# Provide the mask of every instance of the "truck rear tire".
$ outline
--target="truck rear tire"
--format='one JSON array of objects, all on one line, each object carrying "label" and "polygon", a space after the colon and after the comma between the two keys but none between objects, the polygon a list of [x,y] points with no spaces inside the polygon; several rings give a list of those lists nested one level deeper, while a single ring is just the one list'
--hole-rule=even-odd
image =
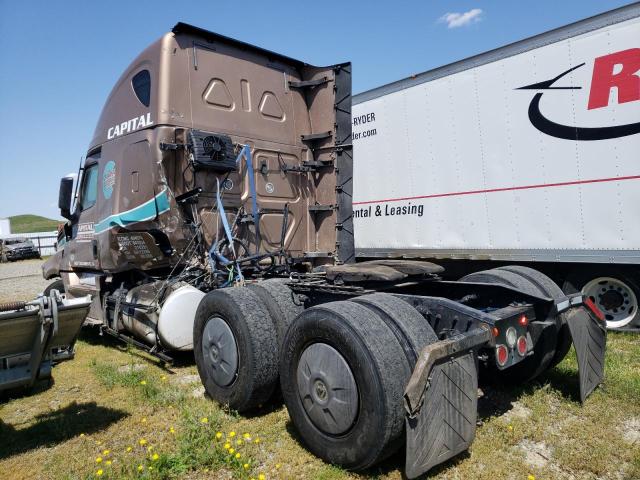
[{"label": "truck rear tire", "polygon": [[291,418],[303,441],[313,453],[328,462],[354,470],[368,468],[395,452],[403,443],[404,419],[403,392],[411,372],[402,347],[387,324],[376,314],[361,304],[350,301],[339,301],[316,306],[304,311],[290,327],[286,335],[280,361],[280,377],[283,396]]},{"label": "truck rear tire", "polygon": [[[559,325],[555,328],[548,328],[544,330],[534,348],[533,354],[508,369],[498,371],[497,367],[489,368],[489,373],[493,376],[505,381],[517,383],[534,379],[550,367],[555,356],[558,341]],[[531,281],[516,273],[504,270],[493,269],[484,271],[471,273],[464,277],[459,281],[479,282],[513,287],[527,294],[547,296],[544,292]]]},{"label": "truck rear tire", "polygon": [[[519,275],[525,278],[537,286],[540,291],[548,297],[557,300],[562,299],[565,295],[562,289],[552,280],[541,272],[529,267],[517,265],[509,265],[511,266],[499,267],[500,270],[510,271]],[[566,319],[565,313],[559,315],[560,323],[556,351],[549,367],[550,368],[554,367],[564,359],[570,350],[572,340]]]},{"label": "truck rear tire", "polygon": [[566,294],[581,293],[591,299],[605,315],[608,329],[615,330],[640,329],[639,303],[640,297],[640,279],[632,273],[620,269],[609,267],[602,267],[597,269],[590,269],[586,271],[572,271],[564,281],[563,289]]},{"label": "truck rear tire", "polygon": [[401,299],[386,293],[375,293],[358,297],[351,300],[366,307],[383,320],[394,334],[405,352],[405,356],[411,368],[413,368],[422,349],[427,345],[436,342],[438,338],[430,324],[416,309]]},{"label": "truck rear tire", "polygon": [[260,298],[267,309],[275,325],[278,341],[278,345],[281,346],[288,327],[293,321],[304,309],[304,305],[298,302],[293,291],[286,285],[287,279],[274,278],[258,282],[247,287]]},{"label": "truck rear tire", "polygon": [[199,374],[208,395],[218,402],[240,412],[244,412],[258,407],[270,397],[277,383],[278,375],[278,345],[274,326],[271,317],[259,298],[251,291],[244,287],[221,289],[208,293],[201,301],[196,312],[194,326],[194,354]]}]

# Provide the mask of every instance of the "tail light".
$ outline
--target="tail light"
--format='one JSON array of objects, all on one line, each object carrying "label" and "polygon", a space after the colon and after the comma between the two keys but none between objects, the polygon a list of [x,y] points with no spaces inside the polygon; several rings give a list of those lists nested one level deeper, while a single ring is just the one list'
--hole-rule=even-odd
[{"label": "tail light", "polygon": [[508,350],[506,346],[501,344],[500,344],[496,346],[496,359],[499,366],[503,366],[507,363],[508,359]]},{"label": "tail light", "polygon": [[526,315],[523,315],[519,318],[518,323],[521,325],[519,326],[525,327],[528,325],[529,321]]},{"label": "tail light", "polygon": [[526,338],[524,336],[520,336],[517,341],[517,351],[520,356],[525,356],[527,352],[528,346]]}]

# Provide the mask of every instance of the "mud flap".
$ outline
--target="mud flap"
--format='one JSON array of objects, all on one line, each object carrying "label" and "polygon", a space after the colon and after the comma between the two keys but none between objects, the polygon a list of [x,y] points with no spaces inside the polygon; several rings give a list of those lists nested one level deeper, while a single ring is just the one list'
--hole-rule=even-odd
[{"label": "mud flap", "polygon": [[603,380],[606,340],[606,330],[604,322],[598,320],[591,315],[585,307],[572,308],[566,315],[568,325],[577,355],[578,368],[579,374],[580,399],[583,403],[587,398]]},{"label": "mud flap", "polygon": [[417,414],[406,416],[406,430],[407,440],[405,472],[408,478],[414,478],[443,462],[468,449],[475,435],[477,414],[477,394],[478,376],[476,359],[473,350],[464,354],[434,365],[429,376],[429,382],[424,391],[423,402]]}]

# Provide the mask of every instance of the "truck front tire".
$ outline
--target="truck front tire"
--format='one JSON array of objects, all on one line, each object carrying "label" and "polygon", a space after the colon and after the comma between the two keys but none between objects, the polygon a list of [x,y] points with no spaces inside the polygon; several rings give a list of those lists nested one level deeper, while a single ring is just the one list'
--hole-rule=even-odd
[{"label": "truck front tire", "polygon": [[338,301],[306,309],[290,327],[286,335],[280,362],[280,377],[283,396],[291,418],[303,441],[313,453],[328,462],[354,470],[368,468],[395,452],[403,443],[404,419],[403,392],[411,372],[402,347],[386,323],[376,314],[364,306],[352,301]]},{"label": "truck front tire", "polygon": [[245,287],[219,289],[209,293],[201,300],[196,313],[194,325],[194,354],[199,374],[208,395],[217,402],[239,412],[243,412],[257,408],[269,399],[277,383],[278,375],[278,345],[274,326],[271,317],[259,298],[255,294]]}]

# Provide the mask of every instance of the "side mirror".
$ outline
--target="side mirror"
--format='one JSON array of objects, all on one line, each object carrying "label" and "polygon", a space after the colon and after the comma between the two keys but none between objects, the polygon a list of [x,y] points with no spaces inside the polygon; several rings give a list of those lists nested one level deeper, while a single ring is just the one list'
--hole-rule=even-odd
[{"label": "side mirror", "polygon": [[73,184],[74,180],[70,177],[63,177],[60,182],[58,206],[60,210],[61,216],[69,220],[72,218],[71,211],[71,207],[73,192]]}]

